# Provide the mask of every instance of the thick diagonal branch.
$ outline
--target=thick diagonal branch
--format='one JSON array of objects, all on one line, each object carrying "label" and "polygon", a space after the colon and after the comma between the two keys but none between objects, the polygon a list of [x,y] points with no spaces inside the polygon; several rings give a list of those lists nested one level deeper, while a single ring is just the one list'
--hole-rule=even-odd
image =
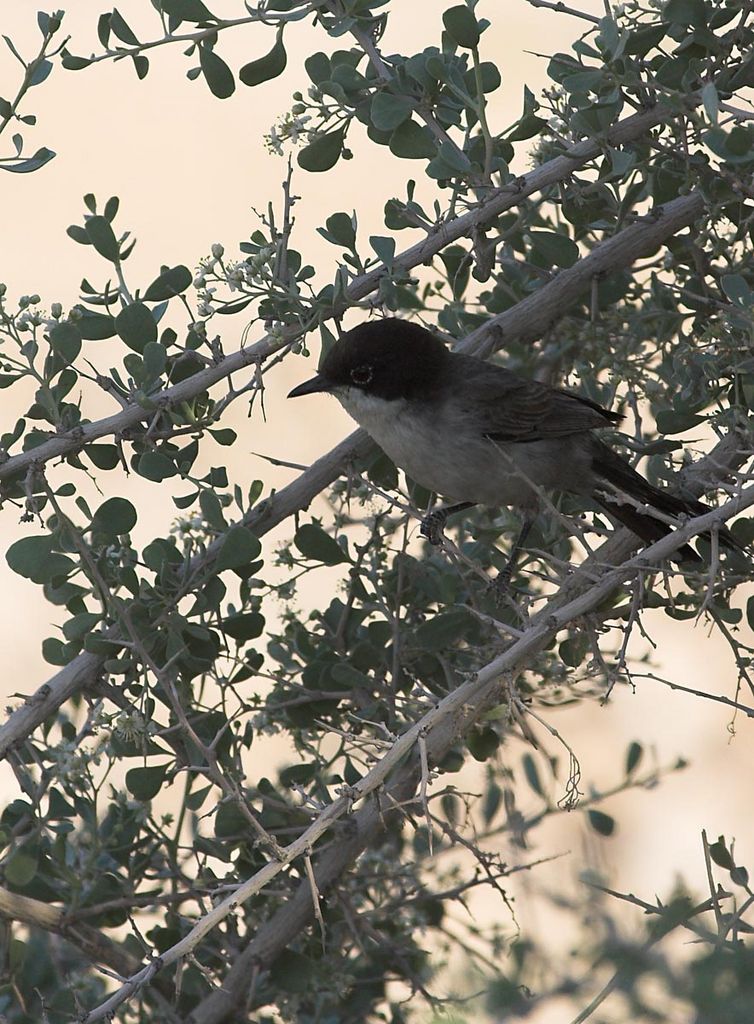
[{"label": "thick diagonal branch", "polygon": [[[585,292],[594,277],[627,266],[635,259],[652,251],[698,217],[704,208],[699,194],[693,193],[666,204],[599,245],[587,256],[559,274],[536,293],[493,319],[462,342],[459,349],[472,351],[490,350],[503,342],[537,337],[560,316]],[[296,480],[263,502],[245,518],[244,523],[259,537],[294,513],[308,506],[317,494],[340,476],[349,462],[369,451],[372,441],[359,429],[317,461]],[[12,746],[21,741],[64,702],[96,679],[104,660],[100,655],[82,653],[41,687],[0,728],[0,758]],[[222,541],[220,537],[190,568],[191,573],[198,573],[212,562]]]},{"label": "thick diagonal branch", "polygon": [[[625,119],[610,129],[603,140],[588,140],[571,146],[566,152],[499,189],[491,191],[488,198],[465,214],[440,224],[423,239],[395,257],[394,266],[410,270],[430,260],[451,243],[490,223],[502,213],[520,204],[525,198],[567,178],[575,170],[600,154],[604,147],[629,144],[671,116],[667,108],[659,105],[650,110]],[[133,402],[117,413],[55,436],[29,451],[12,456],[0,465],[0,482],[22,475],[32,466],[42,467],[46,462],[80,451],[88,444],[106,436],[117,436],[137,428],[146,418],[145,409]],[[277,335],[266,335],[255,344],[237,351],[179,383],[150,396],[153,407],[167,408],[193,398],[232,374],[263,361],[301,336],[305,329],[297,325],[285,329]],[[386,270],[379,267],[352,280],[347,292],[347,303],[354,304],[375,291]]]},{"label": "thick diagonal branch", "polygon": [[[428,757],[436,765],[459,738],[469,731],[483,714],[502,699],[505,679],[523,668],[570,623],[597,609],[624,581],[669,557],[689,540],[754,505],[754,484],[718,508],[695,518],[618,566],[595,568],[597,579],[582,575],[583,591],[562,605],[556,594],[533,619],[531,625],[500,655],[451,692],[396,740],[388,752],[364,777],[324,810],[312,825],[284,850],[281,860],[268,863],[195,924],[191,931],[160,957],[161,967],[175,963],[191,952],[211,929],[285,870],[292,861],[310,851],[315,843],[350,813],[353,804],[365,800],[344,835],[320,857],[315,874],[318,891],[325,892],[380,831],[391,808],[412,797],[420,773],[417,743],[420,736],[425,737]],[[225,978],[222,988],[207,998],[191,1015],[193,1024],[208,1024],[224,1020],[246,993],[252,967],[266,968],[313,917],[310,882],[304,879],[291,899],[263,925]],[[84,1024],[104,1019],[152,978],[155,969],[151,963],[131,978],[103,1004],[81,1019]]]}]

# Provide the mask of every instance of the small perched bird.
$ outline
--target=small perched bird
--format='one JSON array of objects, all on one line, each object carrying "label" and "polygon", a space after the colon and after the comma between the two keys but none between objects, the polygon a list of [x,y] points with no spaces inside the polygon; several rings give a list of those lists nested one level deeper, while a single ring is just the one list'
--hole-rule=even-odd
[{"label": "small perched bird", "polygon": [[[649,544],[670,533],[672,528],[654,514],[694,516],[709,512],[708,506],[655,488],[595,435],[595,431],[613,426],[623,417],[578,394],[521,377],[498,365],[449,350],[438,337],[416,324],[396,318],[363,323],[340,337],[326,355],[318,375],[294,388],[288,398],[320,392],[332,393],[396,465],[421,485],[455,503],[430,513],[422,522],[422,532],[433,543],[440,543],[447,515],[475,505],[515,507],[522,515],[523,527],[503,574],[509,579],[519,552],[538,511],[540,490],[559,490],[587,497]],[[698,554],[685,544],[676,557],[699,561]],[[737,546],[727,531],[721,530],[721,539]]]}]

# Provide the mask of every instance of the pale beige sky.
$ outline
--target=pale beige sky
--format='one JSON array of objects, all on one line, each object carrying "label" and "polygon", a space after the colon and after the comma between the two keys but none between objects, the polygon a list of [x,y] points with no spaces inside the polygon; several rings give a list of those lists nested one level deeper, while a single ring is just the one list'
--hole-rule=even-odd
[{"label": "pale beige sky", "polygon": [[[127,267],[134,283],[146,285],[162,263],[195,265],[217,240],[230,252],[257,226],[252,210],[278,201],[284,162],[266,152],[261,137],[290,106],[293,90],[307,87],[302,62],[311,51],[327,47],[324,36],[307,25],[292,27],[285,37],[290,61],[283,77],[251,91],[240,84],[231,100],[217,101],[202,82],[189,82],[184,75],[189,63],[177,46],[154,51],[149,78],[139,83],[130,64],[103,64],[75,74],[56,69],[46,83],[31,92],[25,109],[38,115],[38,126],[25,132],[29,150],[45,144],[59,154],[46,168],[32,175],[0,174],[0,276],[13,296],[38,291],[46,302],[75,303],[82,276],[101,279],[101,261],[66,237],[65,227],[82,219],[84,192],[121,197],[118,225],[132,229],[139,243]],[[617,773],[616,753],[638,738],[665,764],[683,753],[693,765],[652,792],[618,799],[604,809],[617,814],[622,827],[612,840],[590,840],[617,887],[646,895],[668,893],[679,870],[701,891],[705,885],[699,833],[704,826],[712,837],[737,835],[740,860],[754,864],[754,830],[747,784],[754,768],[750,721],[737,721],[738,737],[729,738],[727,710],[645,681],[634,692],[617,688],[609,707],[585,703],[550,717],[580,755],[586,780],[611,781],[602,765]],[[420,175],[421,164],[398,161],[353,135],[354,159],[321,176],[297,171],[293,188],[300,196],[294,242],[321,269],[324,279],[331,278],[337,251],[319,239],[314,230],[332,211],[357,209],[362,234],[383,233],[382,208],[389,197],[404,194],[406,177]],[[232,412],[243,439],[232,451],[215,449],[211,459],[228,463],[230,477],[244,486],[257,475],[276,486],[293,478],[291,471],[273,471],[250,453],[258,451],[309,463],[353,427],[343,412],[325,399],[291,409],[282,398],[293,383],[307,375],[312,365],[293,358],[268,379],[267,424],[249,423],[239,407]],[[547,53],[565,49],[582,28],[578,20],[531,8],[524,0],[482,0],[478,11],[495,22],[483,39],[484,57],[499,63],[504,85],[494,97],[492,120],[497,129],[513,121],[520,111],[524,82],[536,92],[543,82],[545,61],[524,51]],[[54,633],[55,611],[43,602],[40,589],[11,573],[0,559],[0,635],[5,693],[31,692],[52,673],[40,656],[41,639]],[[735,681],[732,659],[716,635],[708,636],[705,626],[653,617],[646,619],[660,647],[655,656],[661,674],[690,686],[732,695]],[[396,3],[382,48],[422,48],[437,41],[443,3],[436,0]],[[574,813],[551,824],[534,854],[571,851],[553,870],[552,885],[577,875],[584,861],[583,819]],[[167,488],[131,477],[126,487],[142,513],[142,537],[158,532],[176,515]],[[223,35],[219,50],[235,68],[269,49],[273,31],[251,27]],[[5,4],[1,27],[27,55],[37,46],[36,4]],[[80,0],[64,19],[74,53],[93,49],[94,25],[103,5]],[[158,25],[147,0],[122,0],[118,8],[141,37],[153,36]],[[19,67],[5,49],[0,49],[0,96],[12,95]],[[24,531],[10,505],[0,514],[0,542],[3,550]],[[239,316],[222,325],[226,352],[238,347],[243,320]],[[210,5],[216,13],[230,17],[244,13],[241,1],[223,0]],[[7,389],[3,394],[3,430],[18,414]],[[579,9],[601,13],[603,2],[580,0]],[[518,901],[518,917],[526,924],[526,899]],[[412,237],[405,231],[397,239],[400,248]],[[107,363],[107,348],[93,355]]]}]

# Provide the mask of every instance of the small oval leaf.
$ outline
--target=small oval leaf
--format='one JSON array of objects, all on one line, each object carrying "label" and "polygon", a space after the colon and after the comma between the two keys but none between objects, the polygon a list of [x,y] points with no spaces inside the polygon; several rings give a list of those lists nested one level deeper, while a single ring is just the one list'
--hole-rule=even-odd
[{"label": "small oval leaf", "polygon": [[200,64],[202,72],[212,93],[218,98],[224,99],[229,97],[235,92],[235,81],[231,70],[222,58],[206,45],[199,47]]},{"label": "small oval leaf", "polygon": [[143,302],[135,301],[124,307],[115,319],[115,327],[118,335],[131,349],[139,353],[143,352],[146,345],[155,342],[157,338],[157,325],[151,312]]},{"label": "small oval leaf", "polygon": [[311,172],[320,172],[328,170],[335,165],[342,152],[344,137],[344,129],[339,130],[322,135],[301,150],[298,155],[298,164],[304,169]]},{"label": "small oval leaf", "polygon": [[348,560],[347,556],[338,543],[322,529],[322,527],[313,523],[301,526],[295,535],[294,543],[303,556],[328,565],[334,565]]},{"label": "small oval leaf", "polygon": [[85,224],[85,230],[96,251],[108,261],[115,262],[119,259],[119,246],[111,225],[107,217],[96,215],[88,218]]},{"label": "small oval leaf", "polygon": [[243,84],[252,87],[277,77],[283,72],[287,64],[287,54],[282,41],[282,25],[278,30],[275,43],[270,51],[262,57],[248,63],[239,70],[239,78]]},{"label": "small oval leaf", "polygon": [[163,267],[160,274],[149,286],[143,296],[144,300],[158,302],[167,300],[185,291],[192,282],[192,274],[186,266],[178,265],[171,268]]}]

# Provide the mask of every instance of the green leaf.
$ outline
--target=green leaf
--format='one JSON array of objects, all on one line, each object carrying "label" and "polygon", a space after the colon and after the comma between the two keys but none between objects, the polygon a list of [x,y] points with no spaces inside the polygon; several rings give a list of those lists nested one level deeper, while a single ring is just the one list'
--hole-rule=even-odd
[{"label": "green leaf", "polygon": [[120,535],[129,533],[137,521],[137,513],[131,502],[121,497],[114,497],[105,501],[96,511],[91,523],[92,532],[105,538],[115,540]]},{"label": "green leaf", "polygon": [[142,454],[138,462],[137,471],[140,476],[155,482],[160,482],[177,474],[178,470],[173,460],[163,453],[158,451],[147,451]]},{"label": "green leaf", "polygon": [[343,212],[337,212],[326,219],[325,226],[326,230],[324,233],[320,228],[320,232],[327,240],[343,246],[349,250],[354,248],[356,239],[356,234],[352,217]]},{"label": "green leaf", "polygon": [[348,561],[348,557],[340,545],[317,524],[312,523],[301,526],[294,537],[294,543],[304,557],[329,565],[333,565]]},{"label": "green leaf", "polygon": [[707,27],[707,13],[705,7],[704,0],[668,0],[663,9],[662,15],[665,20],[672,23],[699,28]]},{"label": "green leaf", "polygon": [[405,120],[395,130],[390,138],[389,149],[396,157],[408,159],[430,159],[437,153],[430,131],[413,120]]},{"label": "green leaf", "polygon": [[85,58],[72,54],[65,49],[62,52],[62,66],[68,70],[80,70],[88,67],[92,62],[91,58]]},{"label": "green leaf", "polygon": [[512,131],[506,135],[506,141],[510,143],[517,141],[524,141],[538,134],[547,123],[544,119],[532,114],[527,114],[518,121]]},{"label": "green leaf", "polygon": [[597,69],[588,69],[569,75],[562,80],[563,88],[570,93],[587,93],[591,92],[598,93],[604,81],[605,71]]},{"label": "green leaf", "polygon": [[215,836],[226,840],[239,835],[244,836],[249,827],[248,822],[235,802],[221,803],[215,816]]},{"label": "green leaf", "polygon": [[341,662],[333,666],[330,673],[330,677],[333,683],[347,690],[351,690],[359,687],[369,689],[371,686],[369,677],[362,672],[345,662]]},{"label": "green leaf", "polygon": [[664,22],[657,25],[648,25],[631,31],[623,49],[625,54],[643,57],[663,39],[667,31],[667,26]]},{"label": "green leaf", "polygon": [[219,444],[223,446],[229,446],[233,444],[238,436],[232,428],[221,428],[219,429],[209,429],[208,432],[214,439]]},{"label": "green leaf", "polygon": [[531,754],[525,753],[522,758],[522,764],[526,779],[533,791],[540,796],[544,796],[544,793],[536,764]]},{"label": "green leaf", "polygon": [[74,321],[84,340],[102,340],[110,338],[116,334],[115,321],[111,316],[92,312],[79,307],[82,315]]},{"label": "green leaf", "polygon": [[229,67],[224,60],[207,45],[200,45],[199,50],[200,64],[202,72],[212,93],[217,97],[222,99],[230,97],[235,92],[235,80]]},{"label": "green leaf", "polygon": [[167,773],[167,766],[155,766],[153,767],[141,767],[130,769],[126,774],[125,779],[126,787],[136,800],[149,801],[159,793],[164,783]]},{"label": "green leaf", "polygon": [[99,40],[104,49],[109,47],[110,27],[111,12],[105,12],[99,16],[97,27],[97,32]]},{"label": "green leaf", "polygon": [[11,855],[4,865],[4,878],[9,885],[14,888],[21,888],[27,886],[36,875],[38,868],[38,856],[29,852],[28,847],[22,847]]},{"label": "green leaf", "polygon": [[717,124],[719,112],[719,97],[715,86],[713,82],[708,82],[703,87],[701,91],[701,96],[703,105],[709,119],[713,124]]},{"label": "green leaf", "polygon": [[727,848],[724,836],[721,835],[716,842],[710,845],[709,850],[711,859],[719,866],[731,871],[735,867],[735,863]]},{"label": "green leaf", "polygon": [[599,834],[606,837],[611,836],[615,831],[616,826],[615,819],[611,816],[600,811],[590,809],[587,813],[589,822],[592,828]]},{"label": "green leaf", "polygon": [[311,781],[317,773],[319,766],[317,762],[309,762],[307,763],[294,764],[282,769],[279,774],[280,784],[290,789],[293,785],[305,785]]},{"label": "green leaf", "polygon": [[626,770],[626,775],[630,775],[638,766],[643,756],[643,746],[634,740],[629,746],[627,751],[625,772]]},{"label": "green leaf", "polygon": [[186,797],[186,805],[189,810],[196,811],[200,808],[212,788],[211,784],[197,790]]},{"label": "green leaf", "polygon": [[139,41],[116,7],[111,13],[109,22],[110,28],[115,35],[122,41],[129,45],[135,46],[139,46]]},{"label": "green leaf", "polygon": [[496,731],[487,725],[486,727],[471,730],[467,738],[467,747],[474,759],[480,762],[484,762],[494,755],[498,748],[501,742],[500,737]]},{"label": "green leaf", "polygon": [[482,805],[482,815],[485,825],[490,824],[502,803],[503,796],[503,792],[499,785],[493,781],[489,783],[484,798]]},{"label": "green leaf", "polygon": [[721,282],[721,286],[727,298],[733,303],[743,308],[748,308],[754,305],[754,295],[745,278],[739,274],[722,275]]},{"label": "green leaf", "polygon": [[239,78],[244,85],[255,86],[279,76],[284,70],[287,64],[287,54],[283,44],[283,29],[282,24],[278,29],[275,43],[270,51],[262,57],[248,63],[239,70]]},{"label": "green leaf", "polygon": [[465,608],[455,608],[435,615],[417,627],[412,638],[412,646],[424,651],[437,651],[451,646],[463,637],[468,631],[472,621],[470,614]]},{"label": "green leaf", "polygon": [[89,444],[84,449],[85,453],[96,467],[103,470],[109,470],[114,468],[119,462],[119,456],[117,446],[110,444]]},{"label": "green leaf", "polygon": [[149,286],[143,296],[145,301],[159,302],[167,300],[185,291],[192,282],[192,274],[186,266],[178,265],[171,268],[163,267],[160,274]]},{"label": "green leaf", "polygon": [[[495,64],[489,61],[480,62],[479,69],[479,75],[483,93],[489,93],[494,91],[502,85],[502,80],[500,72]],[[477,91],[476,80],[473,67],[464,76],[464,80],[467,90],[471,96],[476,96]]]},{"label": "green leaf", "polygon": [[705,417],[686,411],[662,410],[656,414],[656,423],[658,431],[662,434],[671,434],[680,433],[690,429],[705,421]]},{"label": "green leaf", "polygon": [[152,382],[158,380],[165,370],[167,361],[167,354],[164,345],[157,341],[147,342],[144,348],[142,355],[142,359],[145,377],[145,381]]},{"label": "green leaf", "polygon": [[392,267],[393,261],[395,255],[396,243],[395,239],[389,236],[381,236],[371,235],[369,239],[370,244],[380,260],[388,268]]},{"label": "green leaf", "polygon": [[30,86],[35,86],[44,82],[52,71],[52,62],[43,58],[36,66],[32,74],[30,81]]},{"label": "green leaf", "polygon": [[749,875],[747,869],[741,866],[737,866],[730,870],[730,877],[734,884],[744,887],[748,887],[749,881]]},{"label": "green leaf", "polygon": [[263,633],[265,622],[264,616],[257,612],[248,612],[232,615],[222,621],[222,629],[224,633],[240,643],[259,637]]},{"label": "green leaf", "polygon": [[55,156],[55,152],[44,147],[42,147],[31,157],[11,163],[0,163],[0,170],[4,170],[15,173],[26,173],[34,171],[41,167]]},{"label": "green leaf", "polygon": [[131,58],[139,80],[143,80],[147,75],[150,67],[148,58],[141,54],[133,53]]},{"label": "green leaf", "polygon": [[471,10],[466,5],[459,5],[449,9],[443,13],[442,20],[448,34],[458,46],[465,48],[472,49],[478,45],[480,34],[479,25]]},{"label": "green leaf", "polygon": [[147,567],[155,572],[161,572],[165,564],[180,565],[183,559],[175,544],[164,538],[157,538],[144,548],[142,555],[142,559]]},{"label": "green leaf", "polygon": [[316,974],[314,961],[300,953],[290,949],[285,949],[280,955],[276,957],[269,971],[269,978],[274,991],[278,991],[282,993],[305,994],[312,990]]},{"label": "green leaf", "polygon": [[112,262],[119,261],[119,246],[109,220],[105,216],[96,215],[88,218],[85,224],[86,233],[98,253],[106,259]]},{"label": "green leaf", "polygon": [[42,656],[47,663],[52,665],[63,666],[71,660],[70,646],[64,643],[58,638],[46,638],[42,643]]},{"label": "green leaf", "polygon": [[328,170],[335,165],[342,152],[344,137],[344,128],[324,134],[310,143],[299,152],[297,159],[299,166],[310,172],[320,172]]},{"label": "green leaf", "polygon": [[720,127],[712,128],[702,134],[703,139],[706,145],[718,156],[725,161],[732,164],[742,164],[751,163],[754,158],[754,132],[749,126],[737,125],[727,133]]},{"label": "green leaf", "polygon": [[156,342],[158,332],[155,320],[150,310],[143,302],[134,301],[122,309],[115,319],[115,328],[119,336],[132,350],[141,353],[147,344]]},{"label": "green leaf", "polygon": [[589,649],[588,639],[581,633],[577,633],[576,635],[567,637],[559,646],[559,655],[564,664],[568,665],[569,667],[576,668],[580,666]]},{"label": "green leaf", "polygon": [[199,501],[203,516],[209,525],[215,529],[222,532],[228,528],[224,518],[220,501],[216,493],[210,489],[206,489],[201,492]]},{"label": "green leaf", "polygon": [[413,106],[409,100],[401,96],[394,95],[386,91],[381,91],[375,95],[372,101],[370,111],[370,118],[375,127],[383,131],[392,131],[411,117]]},{"label": "green leaf", "polygon": [[65,623],[63,629],[64,637],[69,641],[79,641],[86,635],[90,633],[101,619],[101,615],[94,612],[83,612],[74,616]]},{"label": "green leaf", "polygon": [[217,572],[227,569],[235,569],[244,567],[257,558],[261,551],[261,545],[258,539],[246,528],[242,526],[234,526],[226,534],[223,540],[215,562],[215,568]]},{"label": "green leaf", "polygon": [[75,561],[53,550],[55,539],[47,534],[23,538],[12,544],[6,554],[7,563],[14,572],[39,584],[47,582],[58,576],[66,575],[76,568]]},{"label": "green leaf", "polygon": [[532,230],[530,234],[533,247],[536,253],[543,257],[547,264],[562,267],[571,267],[578,260],[579,254],[578,245],[562,233]]},{"label": "green leaf", "polygon": [[166,13],[187,21],[199,22],[207,20],[215,20],[215,18],[201,0],[161,0],[161,4],[162,10]]},{"label": "green leaf", "polygon": [[438,158],[442,161],[450,168],[451,172],[466,173],[471,170],[471,162],[464,152],[461,150],[448,139],[440,145],[438,152]]},{"label": "green leaf", "polygon": [[60,356],[66,364],[72,363],[80,352],[82,343],[82,334],[76,325],[70,322],[64,322],[56,325],[50,330],[50,340],[51,346],[56,355]]},{"label": "green leaf", "polygon": [[325,81],[329,80],[331,73],[331,65],[330,60],[324,52],[316,52],[305,59],[304,64],[305,70],[314,84],[318,85]]}]

